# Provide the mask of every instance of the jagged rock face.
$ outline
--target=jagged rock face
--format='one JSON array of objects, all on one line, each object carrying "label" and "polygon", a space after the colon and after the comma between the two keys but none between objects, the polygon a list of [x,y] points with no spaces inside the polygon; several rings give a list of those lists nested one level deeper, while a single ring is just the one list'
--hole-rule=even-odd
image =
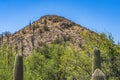
[{"label": "jagged rock face", "polygon": [[[17,49],[21,50],[21,47],[23,47],[23,51],[24,55],[29,55],[33,49],[33,48],[35,49],[40,48],[45,44],[55,43],[59,44],[63,42],[68,42],[72,43],[75,47],[80,48],[81,48],[81,47],[84,43],[84,39],[82,39],[81,34],[80,36],[81,31],[85,30],[88,31],[89,31],[89,30],[76,24],[71,21],[59,16],[53,15],[47,15],[49,16],[44,16],[39,19],[38,21],[34,22],[31,24],[30,24],[21,30],[13,34],[9,37],[9,42],[13,47],[14,45],[14,49],[17,45]],[[4,43],[8,42],[7,41],[7,37],[5,36],[3,40]]]}]

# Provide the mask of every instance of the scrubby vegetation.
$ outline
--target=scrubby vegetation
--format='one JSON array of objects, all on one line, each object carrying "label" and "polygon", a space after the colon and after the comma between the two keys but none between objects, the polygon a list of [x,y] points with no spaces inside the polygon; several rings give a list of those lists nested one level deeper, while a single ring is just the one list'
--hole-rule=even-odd
[{"label": "scrubby vegetation", "polygon": [[[24,57],[24,80],[91,80],[92,74],[92,58],[94,51],[95,53],[94,48],[98,46],[99,45],[100,52],[101,56],[101,69],[106,76],[105,76],[107,80],[119,80],[120,78],[120,64],[119,59],[120,54],[119,52],[120,46],[116,44],[114,44],[111,36],[107,37],[104,33],[99,36],[103,38],[107,41],[101,41],[100,44],[95,43],[95,41],[88,40],[90,41],[86,42],[90,44],[88,46],[84,45],[82,50],[79,50],[74,47],[69,41],[61,44],[54,44],[56,43],[48,44],[44,45],[43,47],[39,49],[33,50],[32,54],[27,57]],[[0,49],[0,80],[13,80],[13,71],[15,56],[15,51],[10,49],[9,46],[5,45],[2,45]],[[18,53],[20,52],[19,50]],[[92,37],[91,38],[92,40]]]}]

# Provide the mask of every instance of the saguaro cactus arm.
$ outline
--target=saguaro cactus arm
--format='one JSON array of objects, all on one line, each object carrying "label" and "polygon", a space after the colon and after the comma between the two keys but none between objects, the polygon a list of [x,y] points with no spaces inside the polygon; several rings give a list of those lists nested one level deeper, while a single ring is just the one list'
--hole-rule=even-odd
[{"label": "saguaro cactus arm", "polygon": [[105,80],[105,76],[103,72],[99,69],[96,69],[92,75],[92,80]]},{"label": "saguaro cactus arm", "polygon": [[101,63],[100,50],[97,48],[94,49],[93,59],[92,68],[92,72],[94,72],[97,68],[101,69]]},{"label": "saguaro cactus arm", "polygon": [[23,56],[19,54],[17,54],[15,58],[14,69],[14,79],[12,80],[23,80]]}]

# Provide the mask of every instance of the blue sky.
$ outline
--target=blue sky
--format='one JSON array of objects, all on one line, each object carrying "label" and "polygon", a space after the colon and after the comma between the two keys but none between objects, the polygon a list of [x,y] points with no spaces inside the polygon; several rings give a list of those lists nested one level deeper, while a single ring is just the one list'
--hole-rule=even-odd
[{"label": "blue sky", "polygon": [[67,18],[77,23],[90,29],[94,31],[100,32],[104,32],[108,33],[109,31],[113,35],[115,42],[120,41],[120,0],[0,0],[0,33],[4,32],[5,31],[9,31],[13,33],[13,32],[17,31],[22,28],[29,24],[30,21],[34,21],[39,19],[41,16],[50,14],[54,14],[62,16]]}]

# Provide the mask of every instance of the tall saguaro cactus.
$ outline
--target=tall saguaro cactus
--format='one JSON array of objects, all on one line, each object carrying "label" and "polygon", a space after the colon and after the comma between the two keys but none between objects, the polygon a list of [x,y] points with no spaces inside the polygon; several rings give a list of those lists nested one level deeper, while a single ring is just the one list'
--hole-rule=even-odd
[{"label": "tall saguaro cactus", "polygon": [[98,68],[101,69],[101,63],[100,50],[97,48],[95,48],[94,51],[92,64],[92,74],[95,70],[96,69]]},{"label": "tall saguaro cactus", "polygon": [[96,69],[92,75],[92,80],[105,80],[105,76],[103,72],[99,69]]},{"label": "tall saguaro cactus", "polygon": [[23,80],[23,56],[19,54],[17,54],[15,58],[14,69],[14,79],[12,80]]}]

